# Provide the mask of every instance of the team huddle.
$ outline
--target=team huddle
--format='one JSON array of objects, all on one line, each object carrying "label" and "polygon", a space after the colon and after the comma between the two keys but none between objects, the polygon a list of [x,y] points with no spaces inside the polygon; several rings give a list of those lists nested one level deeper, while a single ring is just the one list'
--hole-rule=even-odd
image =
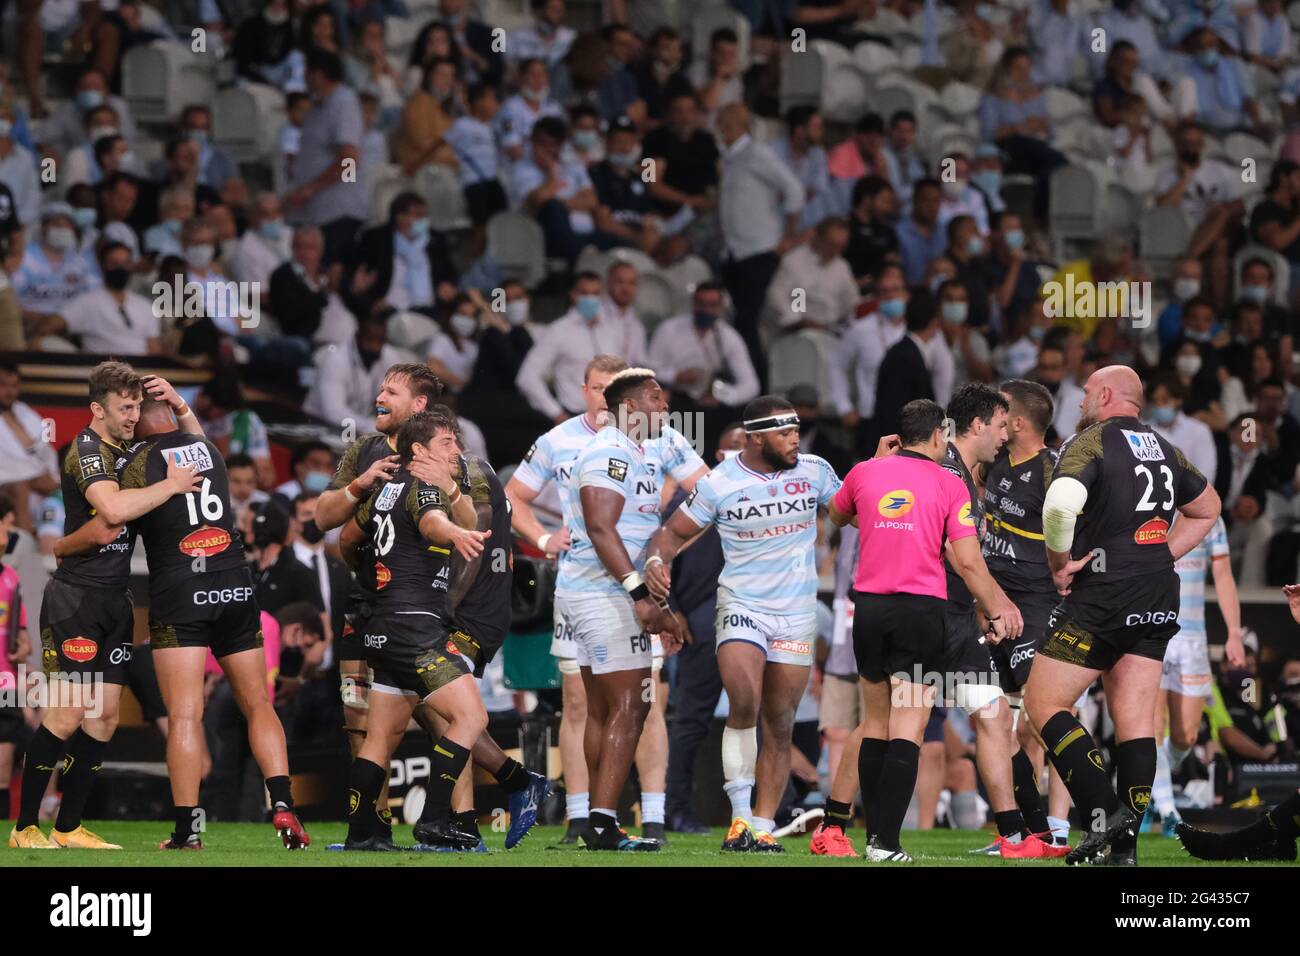
[{"label": "team huddle", "polygon": [[[1136,863],[1138,823],[1191,747],[1210,672],[1203,622],[1180,631],[1180,593],[1201,595],[1207,567],[1227,568],[1218,496],[1181,452],[1140,420],[1143,384],[1129,367],[1100,368],[1085,384],[1079,429],[1056,453],[1044,443],[1054,406],[1046,388],[1023,380],[962,386],[946,410],[925,399],[904,406],[897,432],[841,479],[823,458],[800,452],[799,417],[787,399],[761,395],[745,407],[736,442],[711,470],[683,435],[666,424],[667,396],[652,371],[600,354],[585,369],[585,411],[541,435],[504,486],[489,463],[466,452],[456,414],[438,403],[442,385],[424,364],[393,365],[376,397],[375,432],[350,445],[315,513],[321,530],[339,529],[338,546],[355,579],[345,627],[335,642],[351,762],[345,851],[397,851],[387,796],[389,758],[412,718],[430,736],[431,772],[415,849],[481,852],[470,762],[490,772],[509,799],[508,850],[534,826],[550,781],[507,756],[490,736],[478,682],[510,630],[513,537],[558,560],[552,653],[560,662],[564,703],[560,736],[569,827],[563,842],[609,851],[656,851],[664,845],[664,660],[693,638],[673,606],[674,560],[710,527],[718,529],[724,562],[717,589],[716,662],[730,706],[722,738],[722,774],[733,817],[723,852],[784,852],[774,820],[790,775],[793,722],[815,658],[819,577],[816,556],[819,516],[841,528],[840,548],[856,549],[851,630],[864,714],[838,761],[824,818],[810,842],[814,855],[855,856],[849,832],[860,793],[870,861],[910,862],[899,835],[917,780],[921,745],[935,733],[937,703],[975,716],[976,760],[999,834],[987,854],[1121,865]],[[84,828],[80,817],[114,728],[131,653],[152,653],[168,719],[167,754],[175,823],[163,849],[201,849],[200,779],[204,668],[210,650],[230,681],[269,795],[273,825],[287,849],[311,843],[294,810],[284,732],[268,697],[259,610],[232,511],[224,461],[171,385],[108,361],[90,374],[91,423],[72,441],[62,465],[67,521],[40,613],[44,671],[59,686],[96,679],[67,700],[57,694],[29,748],[12,848],[115,847]],[[1078,701],[1100,677],[1115,728],[1116,785],[1078,711]],[[138,535],[149,558],[149,649],[134,645],[129,562]],[[617,808],[634,762],[641,782],[642,837],[621,828]],[[40,800],[60,761],[64,799],[49,838],[36,826]],[[548,532],[534,511],[551,486],[563,525]],[[1071,804],[1085,826],[1073,848],[1068,838]],[[1239,608],[1224,601],[1230,633],[1237,640]],[[1190,848],[1199,832],[1179,826]],[[1045,761],[1052,786],[1039,792]]]}]

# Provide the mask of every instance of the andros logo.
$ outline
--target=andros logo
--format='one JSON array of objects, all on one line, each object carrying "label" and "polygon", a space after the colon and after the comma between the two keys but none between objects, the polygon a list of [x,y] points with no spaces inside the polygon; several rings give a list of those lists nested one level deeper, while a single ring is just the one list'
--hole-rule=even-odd
[{"label": "andros logo", "polygon": [[894,518],[901,517],[909,513],[915,502],[915,497],[911,491],[904,489],[898,489],[886,493],[879,501],[877,507],[880,515],[887,518]]}]

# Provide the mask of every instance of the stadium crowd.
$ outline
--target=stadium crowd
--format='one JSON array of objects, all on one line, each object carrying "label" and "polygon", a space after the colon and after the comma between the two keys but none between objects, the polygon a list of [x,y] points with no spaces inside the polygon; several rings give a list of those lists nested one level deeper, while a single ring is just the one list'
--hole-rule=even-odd
[{"label": "stadium crowd", "polygon": [[[1300,6],[1275,0],[1033,0],[1023,3],[924,0],[748,0],[695,4],[654,0],[328,0],[17,1],[4,11],[5,66],[0,68],[0,344],[8,353],[77,351],[142,363],[165,356],[211,374],[187,399],[225,457],[263,611],[278,634],[276,698],[291,742],[337,734],[342,719],[329,640],[341,633],[349,575],[313,518],[347,435],[368,432],[386,370],[399,362],[427,362],[459,415],[468,449],[507,474],[542,432],[586,410],[584,374],[601,353],[656,370],[675,411],[704,421],[698,449],[711,466],[741,408],[762,391],[783,393],[801,414],[801,445],[846,474],[916,397],[946,403],[963,383],[1025,378],[1044,384],[1055,399],[1051,446],[1073,434],[1084,382],[1101,366],[1133,366],[1147,385],[1145,416],[1219,491],[1239,584],[1286,585],[1300,578],[1300,322],[1300,59],[1291,26]],[[28,532],[47,555],[63,532],[58,461],[12,363],[0,365],[0,479],[17,540]],[[253,89],[278,126],[270,149],[254,156],[231,146],[267,116],[236,116],[197,99],[164,116],[136,116],[144,92],[131,80],[143,47],[189,52],[197,28],[214,90]],[[208,715],[213,815],[236,817],[245,745],[230,690],[214,671]],[[922,827],[976,791],[970,728],[951,718],[946,740],[923,758]],[[1277,738],[1300,733],[1300,661],[1283,670],[1290,735],[1265,726],[1261,707],[1223,706],[1233,760],[1278,758]],[[317,423],[320,437],[293,443],[288,474],[277,473],[271,447],[277,421]],[[669,752],[668,815],[689,827],[690,777]],[[812,682],[806,727],[830,685],[855,673],[852,662],[826,661]],[[199,285],[198,308],[159,307],[156,282]],[[805,91],[792,82],[802,56],[844,65]],[[857,717],[822,718],[830,765]],[[794,771],[806,790],[823,755],[816,734]],[[1100,212],[1084,226],[1066,214],[1084,188]],[[825,529],[817,560],[832,577],[838,537]],[[834,79],[852,74],[865,95],[847,109]],[[496,709],[514,708],[499,671],[489,673]],[[555,531],[559,505],[537,501],[539,521]],[[669,732],[670,748],[698,747],[698,734]],[[147,719],[164,717],[158,699],[142,701]],[[10,770],[0,742],[0,798]],[[689,655],[671,667],[686,682]]]}]

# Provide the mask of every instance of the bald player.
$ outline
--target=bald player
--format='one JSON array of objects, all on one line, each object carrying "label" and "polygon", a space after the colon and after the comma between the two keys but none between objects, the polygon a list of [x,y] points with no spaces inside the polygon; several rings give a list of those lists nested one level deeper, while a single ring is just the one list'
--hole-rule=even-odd
[{"label": "bald player", "polygon": [[[1179,580],[1173,564],[1207,535],[1220,511],[1219,497],[1179,450],[1138,419],[1144,391],[1137,373],[1124,365],[1096,370],[1085,385],[1078,431],[1063,447],[1044,500],[1043,521],[1048,563],[1062,600],[1049,617],[1046,641],[1034,660],[1025,694],[1030,718],[1040,732],[1050,758],[1087,822],[1087,834],[1065,859],[1068,864],[1136,865],[1137,827],[1150,799],[1156,764],[1153,712],[1167,643],[1178,630]],[[1100,675],[1115,728],[1118,792],[1113,787],[1095,740],[1071,713],[1073,703]]]}]

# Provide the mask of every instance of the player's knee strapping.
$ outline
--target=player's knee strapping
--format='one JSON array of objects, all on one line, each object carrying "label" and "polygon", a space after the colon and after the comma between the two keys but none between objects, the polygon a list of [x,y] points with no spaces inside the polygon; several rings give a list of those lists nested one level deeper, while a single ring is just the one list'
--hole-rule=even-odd
[{"label": "player's knee strapping", "polygon": [[368,698],[371,685],[369,679],[347,676],[342,678],[340,688],[341,699],[344,707],[362,711],[368,710]]},{"label": "player's knee strapping", "polygon": [[1119,805],[1099,750],[1092,736],[1068,711],[1060,711],[1045,722],[1042,728],[1042,735],[1048,754],[1079,809],[1088,817],[1090,826],[1097,822],[1092,817],[1093,811],[1100,809],[1107,815],[1113,813]]}]

